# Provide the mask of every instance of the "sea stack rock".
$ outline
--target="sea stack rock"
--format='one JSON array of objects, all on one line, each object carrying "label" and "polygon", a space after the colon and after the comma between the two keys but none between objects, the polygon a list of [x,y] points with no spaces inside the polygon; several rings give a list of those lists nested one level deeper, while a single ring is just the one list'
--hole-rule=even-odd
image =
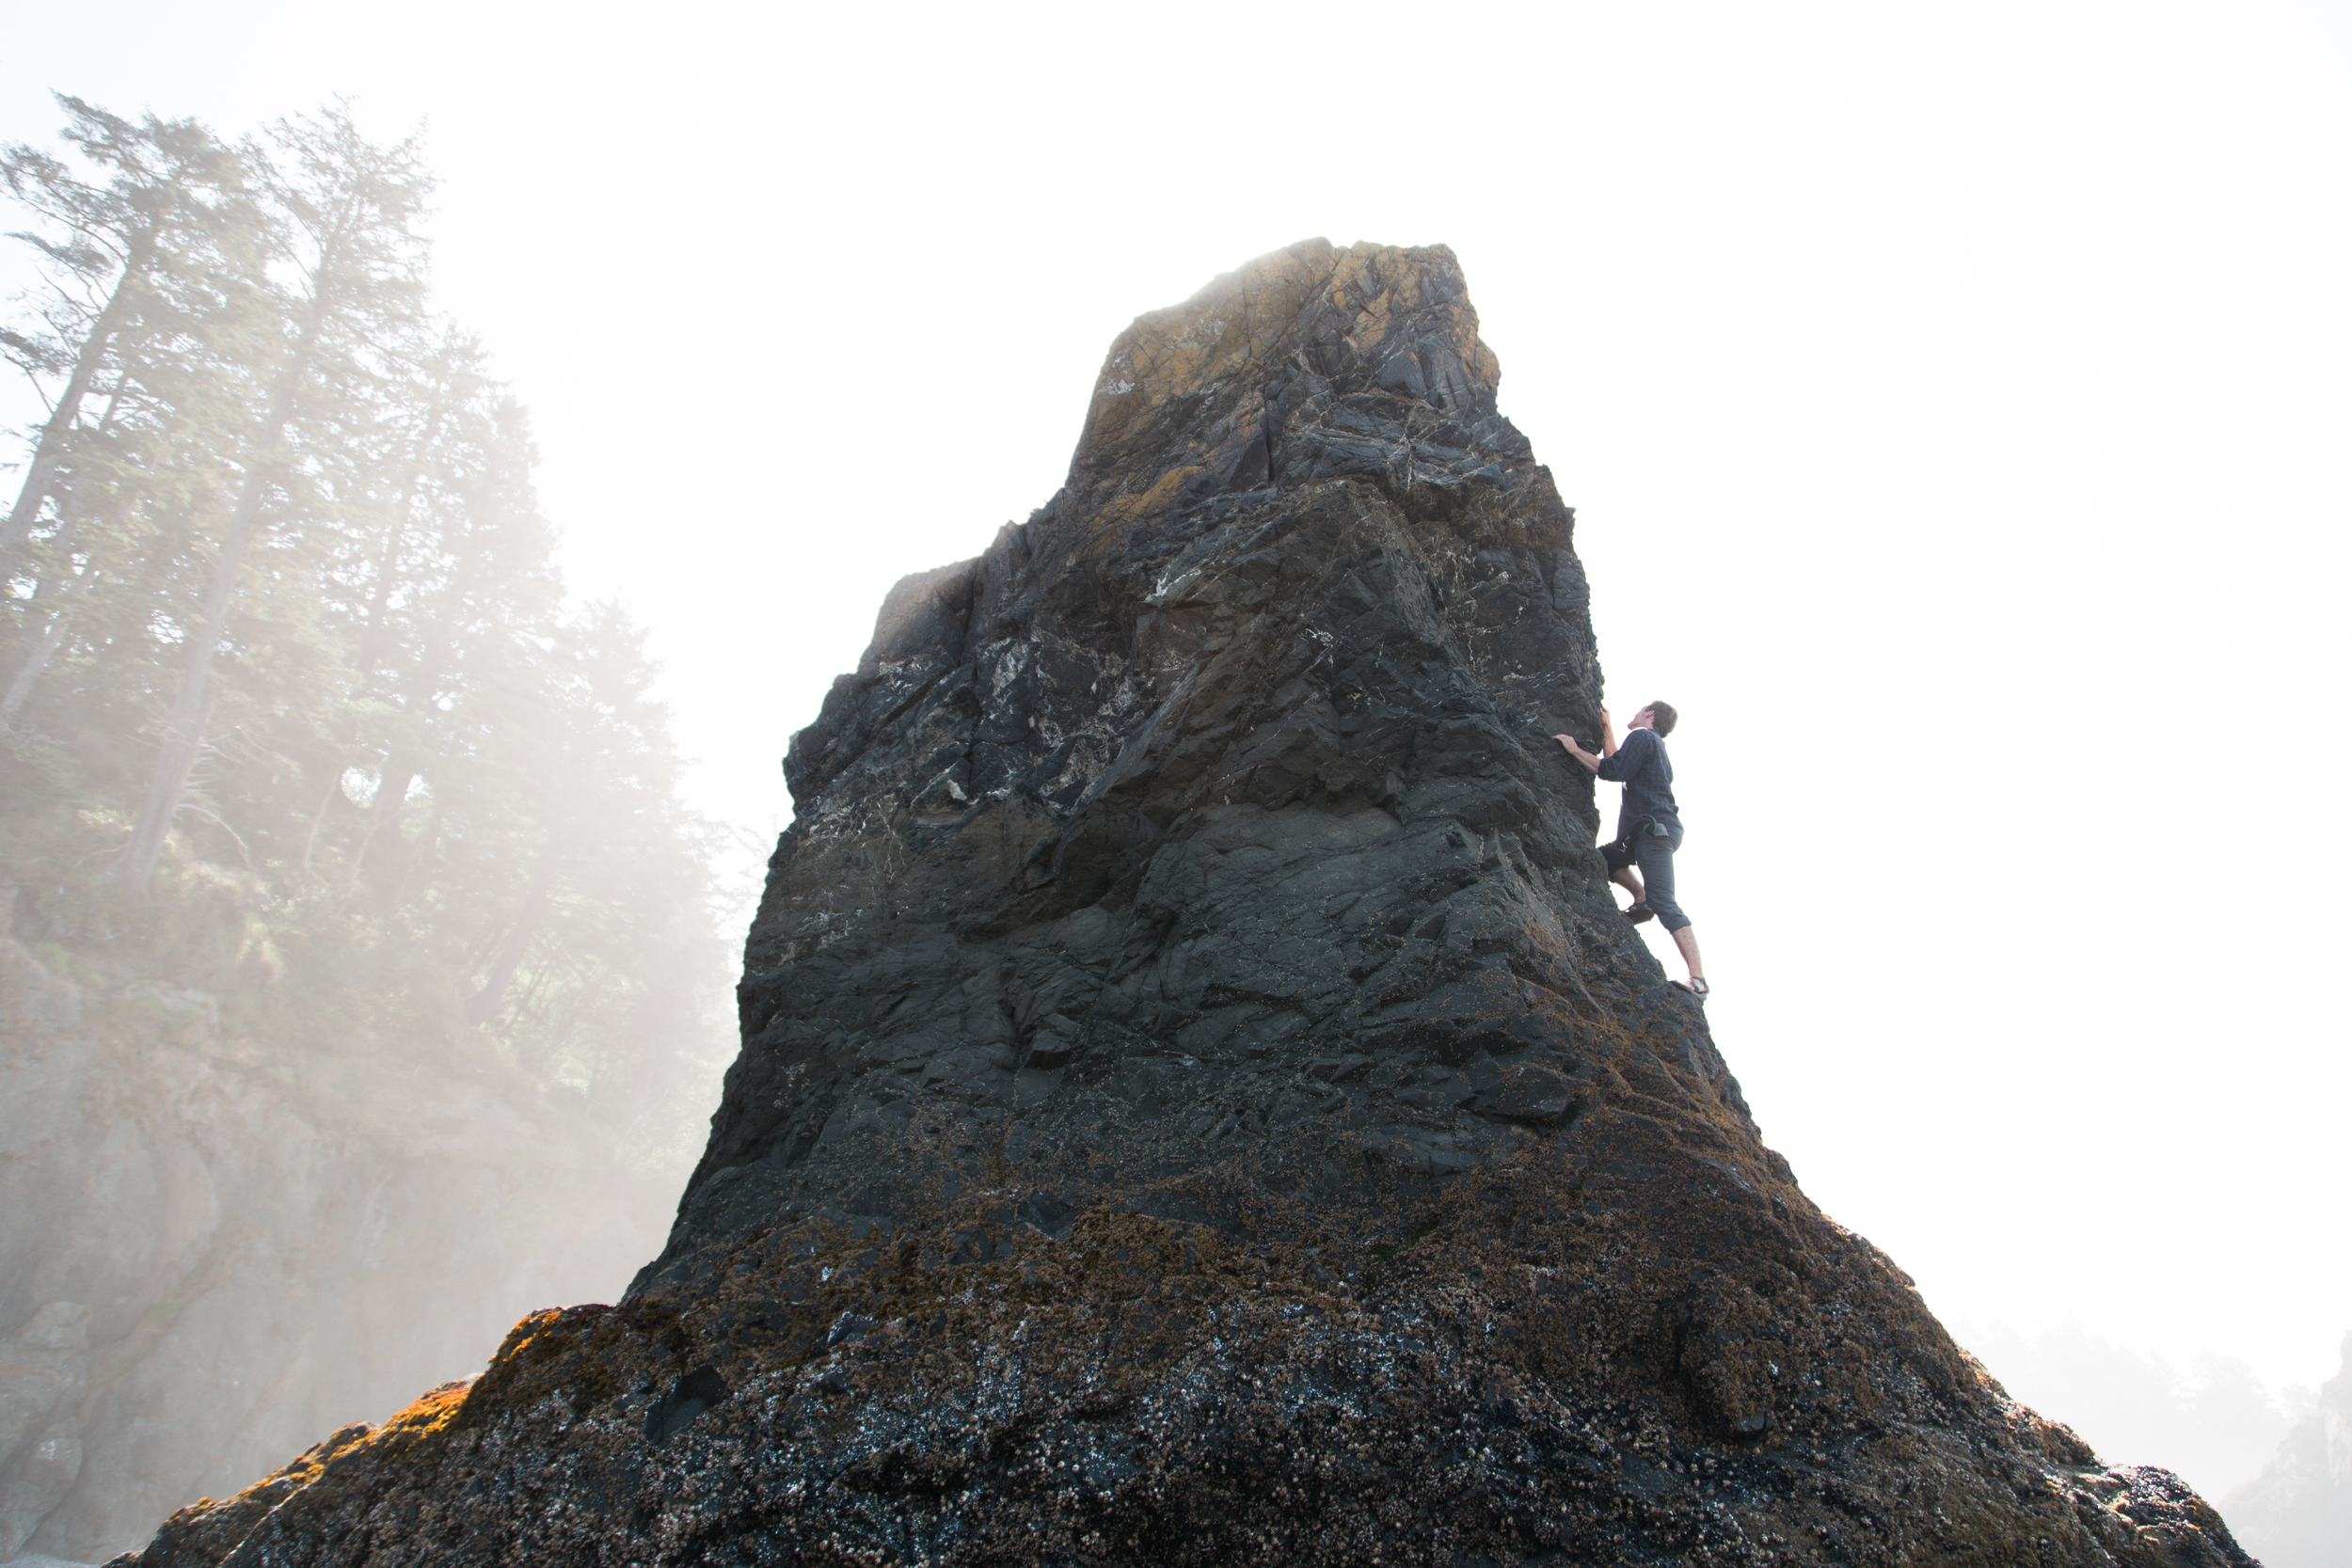
[{"label": "sea stack rock", "polygon": [[1758,1131],[1692,997],[1669,985],[1605,886],[1593,778],[1548,737],[1595,734],[1601,686],[1569,510],[1496,401],[1498,372],[1450,251],[1315,241],[1265,257],[1124,331],[1106,358],[1064,488],[975,560],[907,578],[785,764],[798,812],[775,852],[739,987],[743,1046],[668,1245],[619,1305],[544,1312],[518,1325],[484,1377],[326,1444],[248,1495],[175,1516],[145,1563],[782,1564],[1706,1563],[2247,1564],[2215,1512],[2164,1471],[2105,1468],[2072,1433],[2014,1404],[1946,1334],[1892,1261],[1814,1209]]}]

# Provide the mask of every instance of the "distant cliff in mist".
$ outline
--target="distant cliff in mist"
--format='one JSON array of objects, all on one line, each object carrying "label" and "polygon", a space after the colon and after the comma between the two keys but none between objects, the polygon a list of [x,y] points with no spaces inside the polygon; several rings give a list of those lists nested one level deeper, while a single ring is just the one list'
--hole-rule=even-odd
[{"label": "distant cliff in mist", "polygon": [[2352,1568],[2352,1334],[2347,1334],[2341,1350],[2342,1363],[2335,1376],[2321,1386],[2313,1408],[2282,1441],[2278,1453],[2258,1479],[2230,1495],[2228,1514],[2251,1549],[2261,1555],[2268,1568]]}]

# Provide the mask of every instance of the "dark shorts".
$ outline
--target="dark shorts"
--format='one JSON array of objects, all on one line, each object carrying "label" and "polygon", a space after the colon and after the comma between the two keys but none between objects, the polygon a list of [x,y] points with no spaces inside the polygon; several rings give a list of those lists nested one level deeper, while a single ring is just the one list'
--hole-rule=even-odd
[{"label": "dark shorts", "polygon": [[1668,824],[1662,835],[1652,831],[1655,824],[1646,818],[1631,826],[1624,837],[1602,847],[1603,857],[1611,873],[1631,866],[1638,867],[1645,888],[1645,901],[1654,911],[1663,929],[1672,932],[1692,924],[1676,901],[1673,858],[1684,837],[1679,824]]}]

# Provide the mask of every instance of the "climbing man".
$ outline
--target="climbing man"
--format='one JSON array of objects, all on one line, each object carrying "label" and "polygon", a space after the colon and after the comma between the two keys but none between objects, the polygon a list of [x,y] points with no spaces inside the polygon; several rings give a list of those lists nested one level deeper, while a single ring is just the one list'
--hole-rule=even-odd
[{"label": "climbing man", "polygon": [[1657,916],[1671,935],[1688,969],[1689,981],[1676,983],[1703,1000],[1709,994],[1692,923],[1674,899],[1673,856],[1682,841],[1683,830],[1671,788],[1673,774],[1662,739],[1676,726],[1677,712],[1667,703],[1654,701],[1631,717],[1623,746],[1617,743],[1611,716],[1605,707],[1600,712],[1600,755],[1588,752],[1568,734],[1554,736],[1570,754],[1604,780],[1623,784],[1617,837],[1602,850],[1612,879],[1628,889],[1635,902],[1624,912],[1636,924]]}]

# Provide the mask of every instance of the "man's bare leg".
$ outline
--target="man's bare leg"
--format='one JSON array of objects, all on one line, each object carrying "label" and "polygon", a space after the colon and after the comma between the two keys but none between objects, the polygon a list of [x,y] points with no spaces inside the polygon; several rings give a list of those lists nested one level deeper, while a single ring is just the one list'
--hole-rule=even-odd
[{"label": "man's bare leg", "polygon": [[1671,934],[1692,979],[1703,979],[1701,958],[1692,926],[1685,926],[1675,930]]},{"label": "man's bare leg", "polygon": [[1638,872],[1630,866],[1616,870],[1611,874],[1611,879],[1629,892],[1636,906],[1645,901],[1645,889]]}]

